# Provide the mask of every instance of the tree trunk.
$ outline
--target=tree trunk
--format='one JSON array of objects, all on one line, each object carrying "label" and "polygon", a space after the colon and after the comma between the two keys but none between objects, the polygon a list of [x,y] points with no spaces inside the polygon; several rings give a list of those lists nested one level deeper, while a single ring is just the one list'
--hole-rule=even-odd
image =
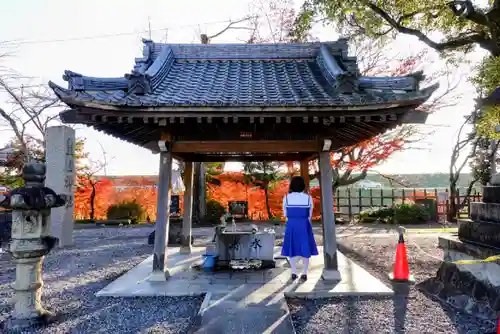
[{"label": "tree trunk", "polygon": [[450,222],[456,222],[458,213],[459,207],[456,202],[457,200],[457,194],[455,185],[450,185],[449,200],[449,206],[447,212],[447,221]]},{"label": "tree trunk", "polygon": [[268,215],[268,219],[273,219],[274,217],[271,211],[269,200],[268,186],[267,188],[267,186],[262,190],[264,190],[265,200],[266,208]]},{"label": "tree trunk", "polygon": [[96,191],[96,187],[94,182],[90,182],[91,184],[91,188],[92,188],[90,196],[90,219],[93,220],[94,220],[95,216],[95,203]]},{"label": "tree trunk", "polygon": [[193,201],[192,216],[192,220],[193,224],[199,224],[201,220],[199,206],[199,199],[200,201],[199,192],[199,173],[198,162],[194,162],[193,167],[194,171],[193,178]]},{"label": "tree trunk", "polygon": [[205,213],[206,191],[205,172],[203,167],[203,163],[199,162],[195,162],[194,165],[193,191],[193,211],[192,215],[193,223],[198,224],[203,220]]},{"label": "tree trunk", "polygon": [[200,185],[200,190],[199,197],[200,195],[199,204],[199,209],[200,215],[203,219],[206,213],[206,193],[207,189],[206,176],[205,165],[202,163],[200,163],[199,181]]}]

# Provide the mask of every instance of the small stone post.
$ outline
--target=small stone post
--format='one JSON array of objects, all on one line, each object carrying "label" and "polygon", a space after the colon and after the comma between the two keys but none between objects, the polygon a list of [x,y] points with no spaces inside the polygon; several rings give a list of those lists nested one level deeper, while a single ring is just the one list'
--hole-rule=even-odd
[{"label": "small stone post", "polygon": [[57,238],[49,236],[49,218],[51,208],[60,207],[65,204],[65,199],[55,193],[52,189],[44,187],[46,166],[41,163],[27,163],[23,169],[24,187],[12,190],[6,195],[0,197],[0,207],[12,210],[12,239],[9,249],[13,261],[16,265],[16,279],[13,285],[14,293],[14,308],[11,316],[6,323],[6,330],[22,331],[22,329],[46,324],[51,319],[51,313],[43,308],[41,300],[43,282],[42,277],[42,264],[45,256],[56,244]]}]

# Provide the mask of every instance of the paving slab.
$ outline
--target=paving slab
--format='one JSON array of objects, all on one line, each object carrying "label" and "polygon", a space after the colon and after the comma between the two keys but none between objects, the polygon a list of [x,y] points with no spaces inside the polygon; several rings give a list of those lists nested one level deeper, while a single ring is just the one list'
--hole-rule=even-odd
[{"label": "paving slab", "polygon": [[[290,268],[284,260],[277,260],[277,268],[257,271],[225,272],[208,273],[190,268],[194,265],[200,263],[205,249],[201,247],[193,247],[193,254],[179,254],[179,247],[168,248],[168,263],[171,276],[166,282],[152,282],[148,280],[152,267],[152,255],[137,266],[98,292],[97,296],[129,297],[150,296],[171,296],[203,294],[209,292],[213,294],[220,293],[228,293],[240,287],[262,291],[273,291],[279,289],[288,297],[316,298],[347,295],[351,296],[376,295],[385,295],[389,296],[394,293],[391,289],[341,253],[338,253],[338,267],[341,277],[341,281],[337,282],[324,281],[321,277],[323,266],[323,256],[313,257],[310,262],[310,268],[307,281],[299,284],[290,284]],[[301,269],[300,262],[297,269]],[[323,247],[319,247],[320,253]]]},{"label": "paving slab", "polygon": [[203,314],[201,324],[194,332],[198,334],[204,333],[211,334],[216,333],[220,334],[249,333],[257,333],[290,334],[295,332],[286,301],[283,297],[277,302],[268,304],[262,303],[251,304],[239,301],[231,300],[222,300],[217,296],[217,304],[209,305]]},{"label": "paving slab", "polygon": [[[292,281],[289,265],[286,259],[277,257],[276,268],[259,270],[220,272],[210,273],[191,268],[193,265],[201,263],[205,247],[193,247],[192,255],[179,254],[179,248],[168,248],[168,265],[171,276],[164,282],[153,282],[148,280],[152,267],[152,256],[98,292],[96,296],[129,297],[154,296],[207,295],[200,312],[200,318],[194,333],[267,333],[284,334],[294,333],[293,327],[285,297],[308,298],[318,298],[335,296],[372,295],[393,296],[392,290],[342,254],[338,252],[338,259],[341,282],[329,282],[322,279],[323,256],[313,257],[310,262],[310,268],[307,282]],[[279,254],[280,248],[276,247],[275,254]],[[318,247],[321,255],[323,247]],[[300,262],[297,269],[301,269]]]}]

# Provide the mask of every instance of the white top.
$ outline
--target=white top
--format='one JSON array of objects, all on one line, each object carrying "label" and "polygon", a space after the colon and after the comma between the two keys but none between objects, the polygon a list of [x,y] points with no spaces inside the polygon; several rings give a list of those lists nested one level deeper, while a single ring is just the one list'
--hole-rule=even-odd
[{"label": "white top", "polygon": [[286,206],[287,202],[289,206],[299,206],[308,207],[310,208],[309,215],[309,219],[313,218],[312,217],[313,211],[313,200],[311,196],[305,193],[301,193],[295,192],[294,193],[290,193],[284,196],[283,201],[283,213],[286,218],[286,214],[287,216]]}]

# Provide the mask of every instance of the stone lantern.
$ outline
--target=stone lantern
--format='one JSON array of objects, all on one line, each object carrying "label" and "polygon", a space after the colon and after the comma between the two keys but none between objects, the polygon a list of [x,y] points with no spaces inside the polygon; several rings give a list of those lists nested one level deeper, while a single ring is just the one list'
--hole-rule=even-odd
[{"label": "stone lantern", "polygon": [[16,278],[13,285],[14,293],[14,306],[12,314],[5,324],[7,330],[21,330],[28,327],[44,325],[50,320],[52,314],[43,308],[41,300],[43,282],[42,277],[42,267],[44,256],[57,244],[57,239],[49,235],[49,217],[51,208],[59,207],[65,205],[65,199],[61,196],[56,194],[52,189],[44,187],[46,167],[41,163],[33,162],[26,164],[23,170],[24,187],[11,190],[5,195],[0,195],[0,207],[12,210],[12,239],[8,250],[16,267]]}]

